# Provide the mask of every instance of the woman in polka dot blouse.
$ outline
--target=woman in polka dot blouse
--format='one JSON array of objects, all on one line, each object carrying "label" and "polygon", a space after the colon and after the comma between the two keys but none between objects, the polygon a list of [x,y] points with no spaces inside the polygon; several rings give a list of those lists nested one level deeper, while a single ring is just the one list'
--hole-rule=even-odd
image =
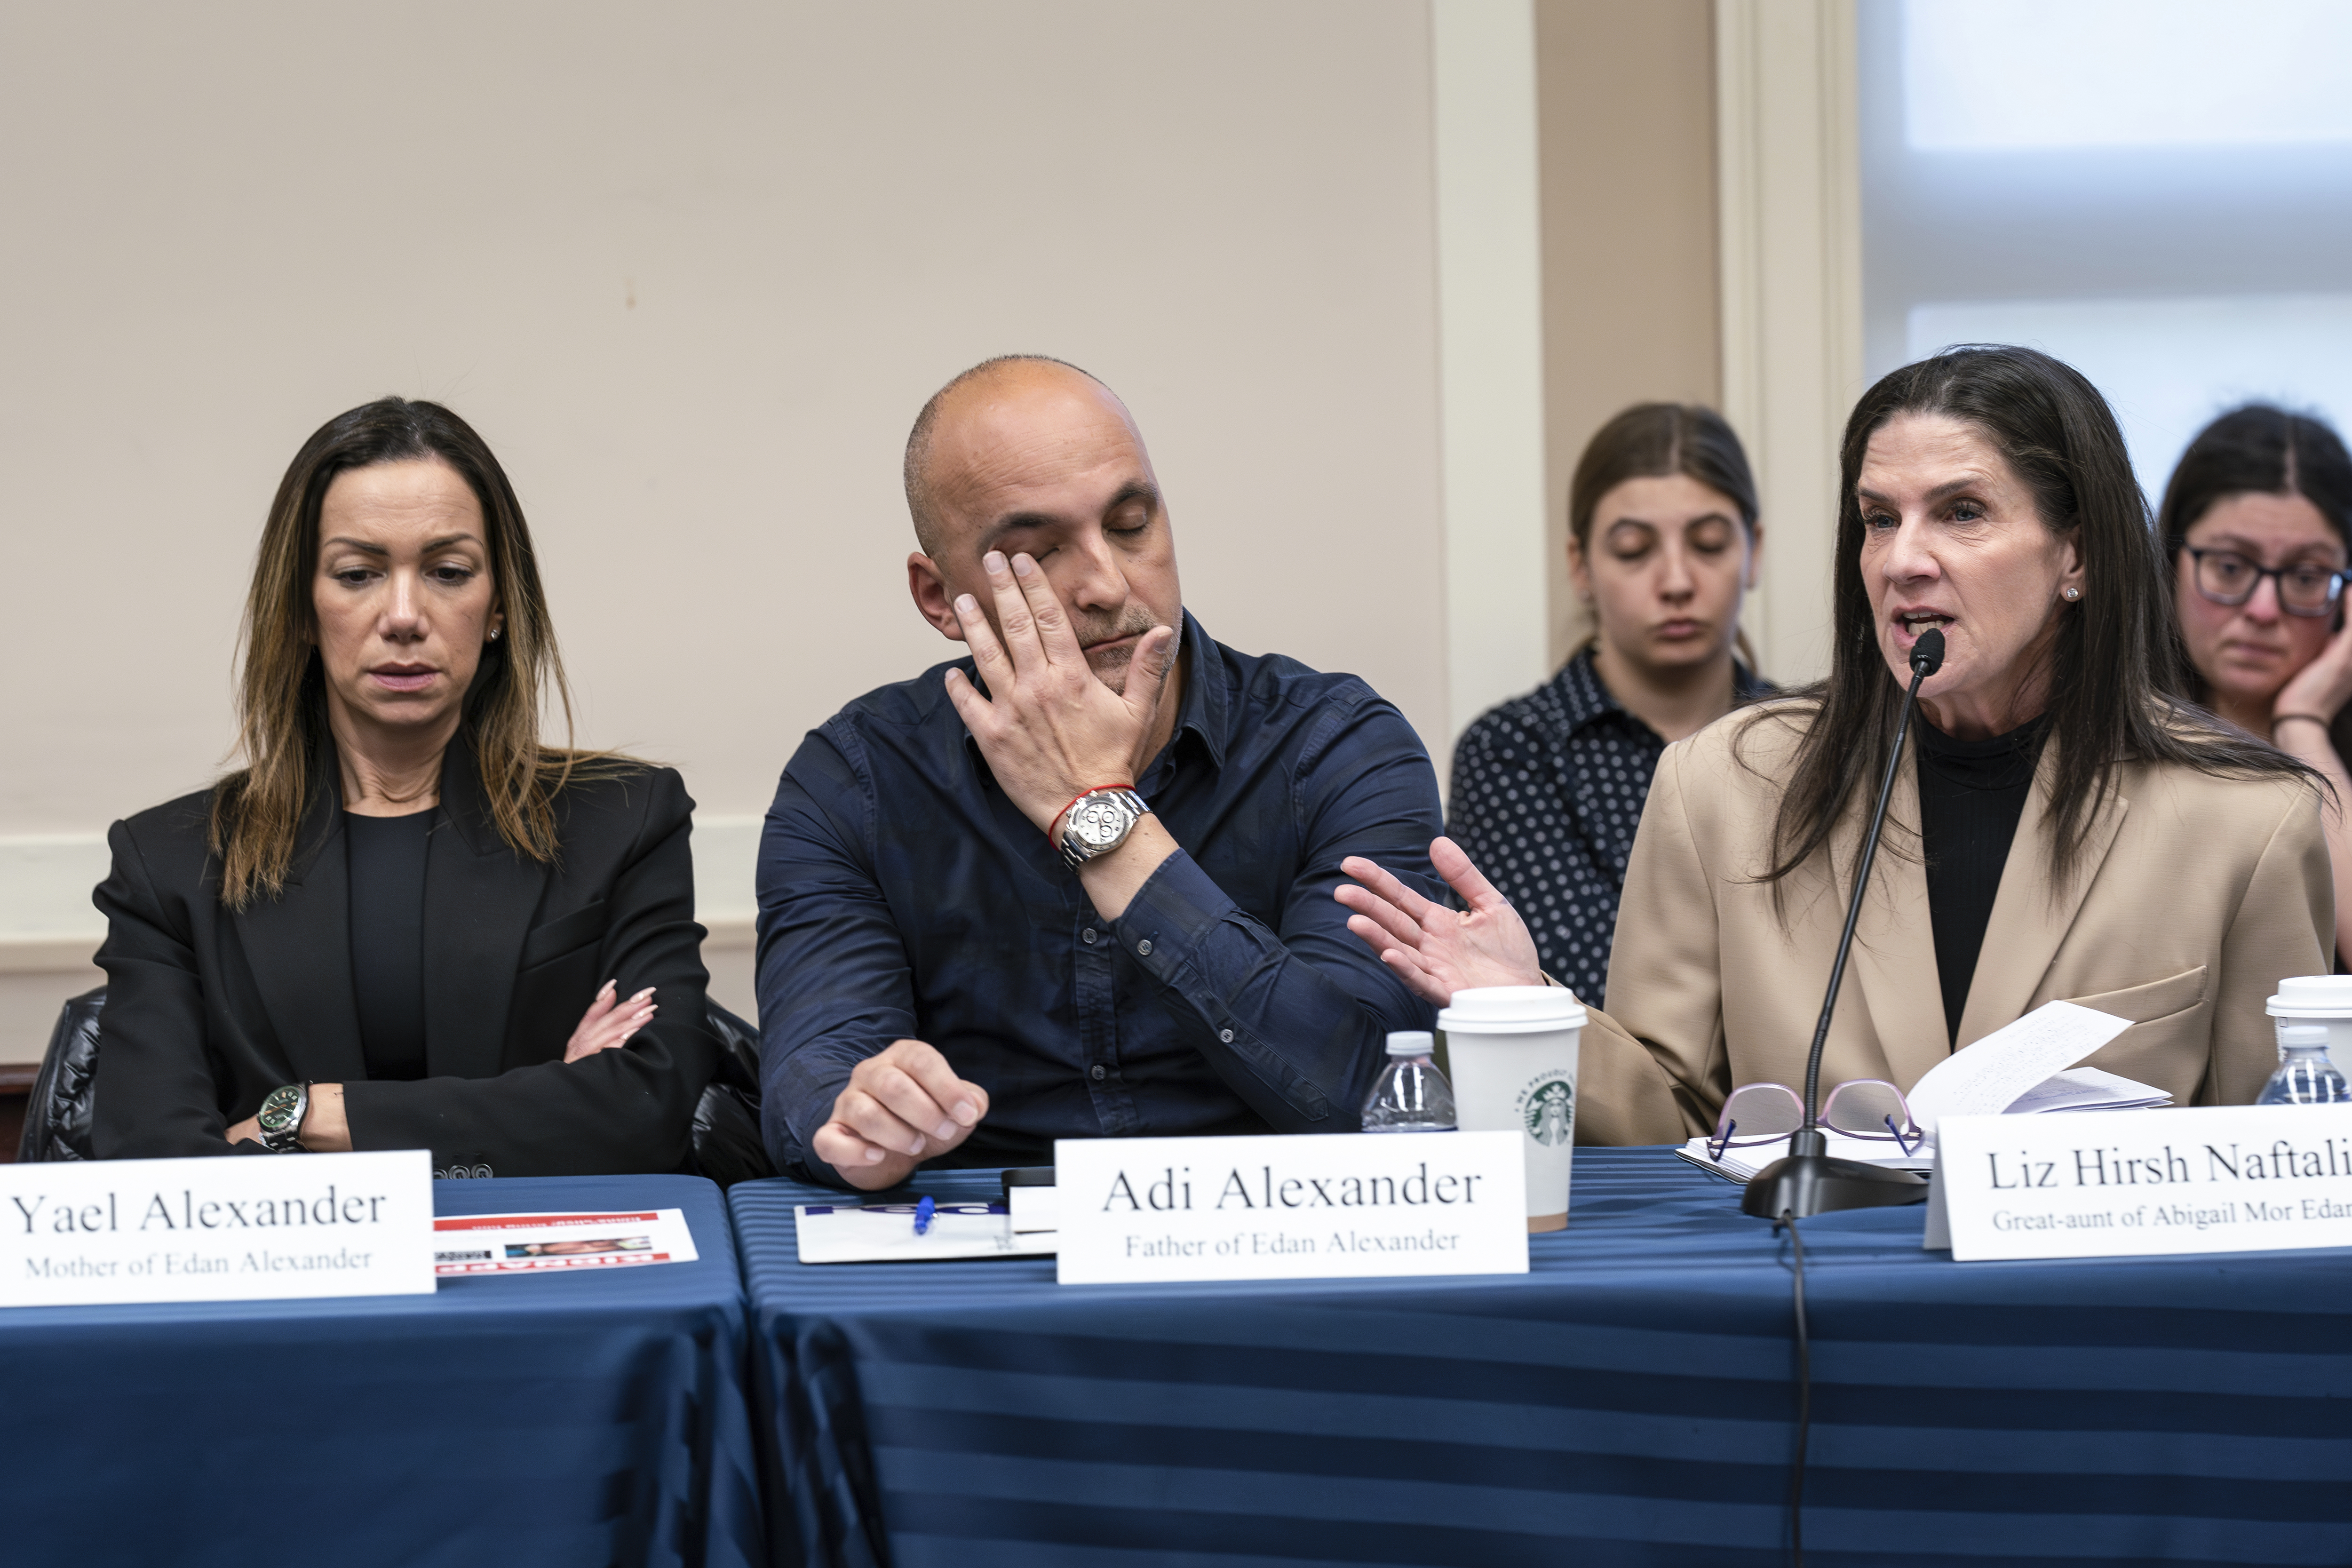
[{"label": "woman in polka dot blouse", "polygon": [[1743,595],[1756,585],[1761,538],[1754,481],[1739,441],[1720,416],[1701,406],[1648,403],[1622,411],[1593,437],[1570,485],[1569,559],[1571,580],[1596,623],[1594,635],[1548,685],[1486,712],[1467,730],[1455,749],[1447,832],[1515,906],[1534,935],[1544,969],[1593,1006],[1605,1005],[1605,983],[1623,878],[1654,769],[1664,747],[1772,690],[1734,656]]}]

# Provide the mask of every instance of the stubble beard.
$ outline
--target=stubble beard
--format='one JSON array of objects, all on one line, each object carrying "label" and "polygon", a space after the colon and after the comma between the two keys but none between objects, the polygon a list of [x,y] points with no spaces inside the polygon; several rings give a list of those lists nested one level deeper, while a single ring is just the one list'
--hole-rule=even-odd
[{"label": "stubble beard", "polygon": [[[1139,639],[1160,623],[1150,612],[1139,606],[1106,622],[1078,625],[1075,627],[1082,646],[1097,641],[1131,637]],[[1138,642],[1130,642],[1121,647],[1086,653],[1089,667],[1096,678],[1115,693],[1124,697]]]}]

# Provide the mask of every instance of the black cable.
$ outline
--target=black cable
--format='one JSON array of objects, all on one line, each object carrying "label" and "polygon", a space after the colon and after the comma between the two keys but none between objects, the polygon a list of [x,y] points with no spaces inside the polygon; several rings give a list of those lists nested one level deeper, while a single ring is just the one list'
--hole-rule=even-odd
[{"label": "black cable", "polygon": [[1804,1291],[1804,1254],[1794,1215],[1785,1209],[1775,1226],[1776,1231],[1785,1226],[1791,1245],[1793,1258],[1793,1299],[1797,1359],[1797,1433],[1790,1482],[1789,1507],[1792,1551],[1792,1568],[1803,1568],[1801,1518],[1804,1478],[1810,1431],[1810,1345]]}]

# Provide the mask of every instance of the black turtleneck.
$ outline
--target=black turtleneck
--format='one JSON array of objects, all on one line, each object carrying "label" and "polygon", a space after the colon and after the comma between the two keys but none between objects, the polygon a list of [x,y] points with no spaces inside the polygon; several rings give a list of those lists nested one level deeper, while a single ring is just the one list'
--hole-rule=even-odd
[{"label": "black turtleneck", "polygon": [[2029,794],[2047,726],[2046,716],[2000,737],[1978,741],[1958,741],[1941,732],[1921,714],[1916,725],[1922,836],[1934,945],[1949,1041],[1954,1045],[2011,847]]}]

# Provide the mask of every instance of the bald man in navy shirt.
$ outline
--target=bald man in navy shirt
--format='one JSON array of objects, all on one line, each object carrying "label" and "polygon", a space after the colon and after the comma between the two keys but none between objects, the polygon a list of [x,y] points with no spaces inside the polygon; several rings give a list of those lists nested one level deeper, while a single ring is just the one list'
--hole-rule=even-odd
[{"label": "bald man in navy shirt", "polygon": [[1359,679],[1218,645],[1182,606],[1169,509],[1139,434],[1122,402],[1093,376],[1055,360],[1018,355],[974,366],[929,400],[909,436],[904,478],[919,548],[906,563],[916,608],[970,656],[858,699],[809,735],[784,772],[763,836],[759,868],[759,971],[765,1137],[781,1168],[869,1191],[899,1183],[919,1164],[991,1166],[1050,1163],[1055,1138],[1355,1131],[1389,1031],[1430,1028],[1432,1010],[1350,934],[1333,894],[1350,855],[1399,870],[1434,899],[1426,848],[1442,829],[1434,773],[1403,716]]}]

